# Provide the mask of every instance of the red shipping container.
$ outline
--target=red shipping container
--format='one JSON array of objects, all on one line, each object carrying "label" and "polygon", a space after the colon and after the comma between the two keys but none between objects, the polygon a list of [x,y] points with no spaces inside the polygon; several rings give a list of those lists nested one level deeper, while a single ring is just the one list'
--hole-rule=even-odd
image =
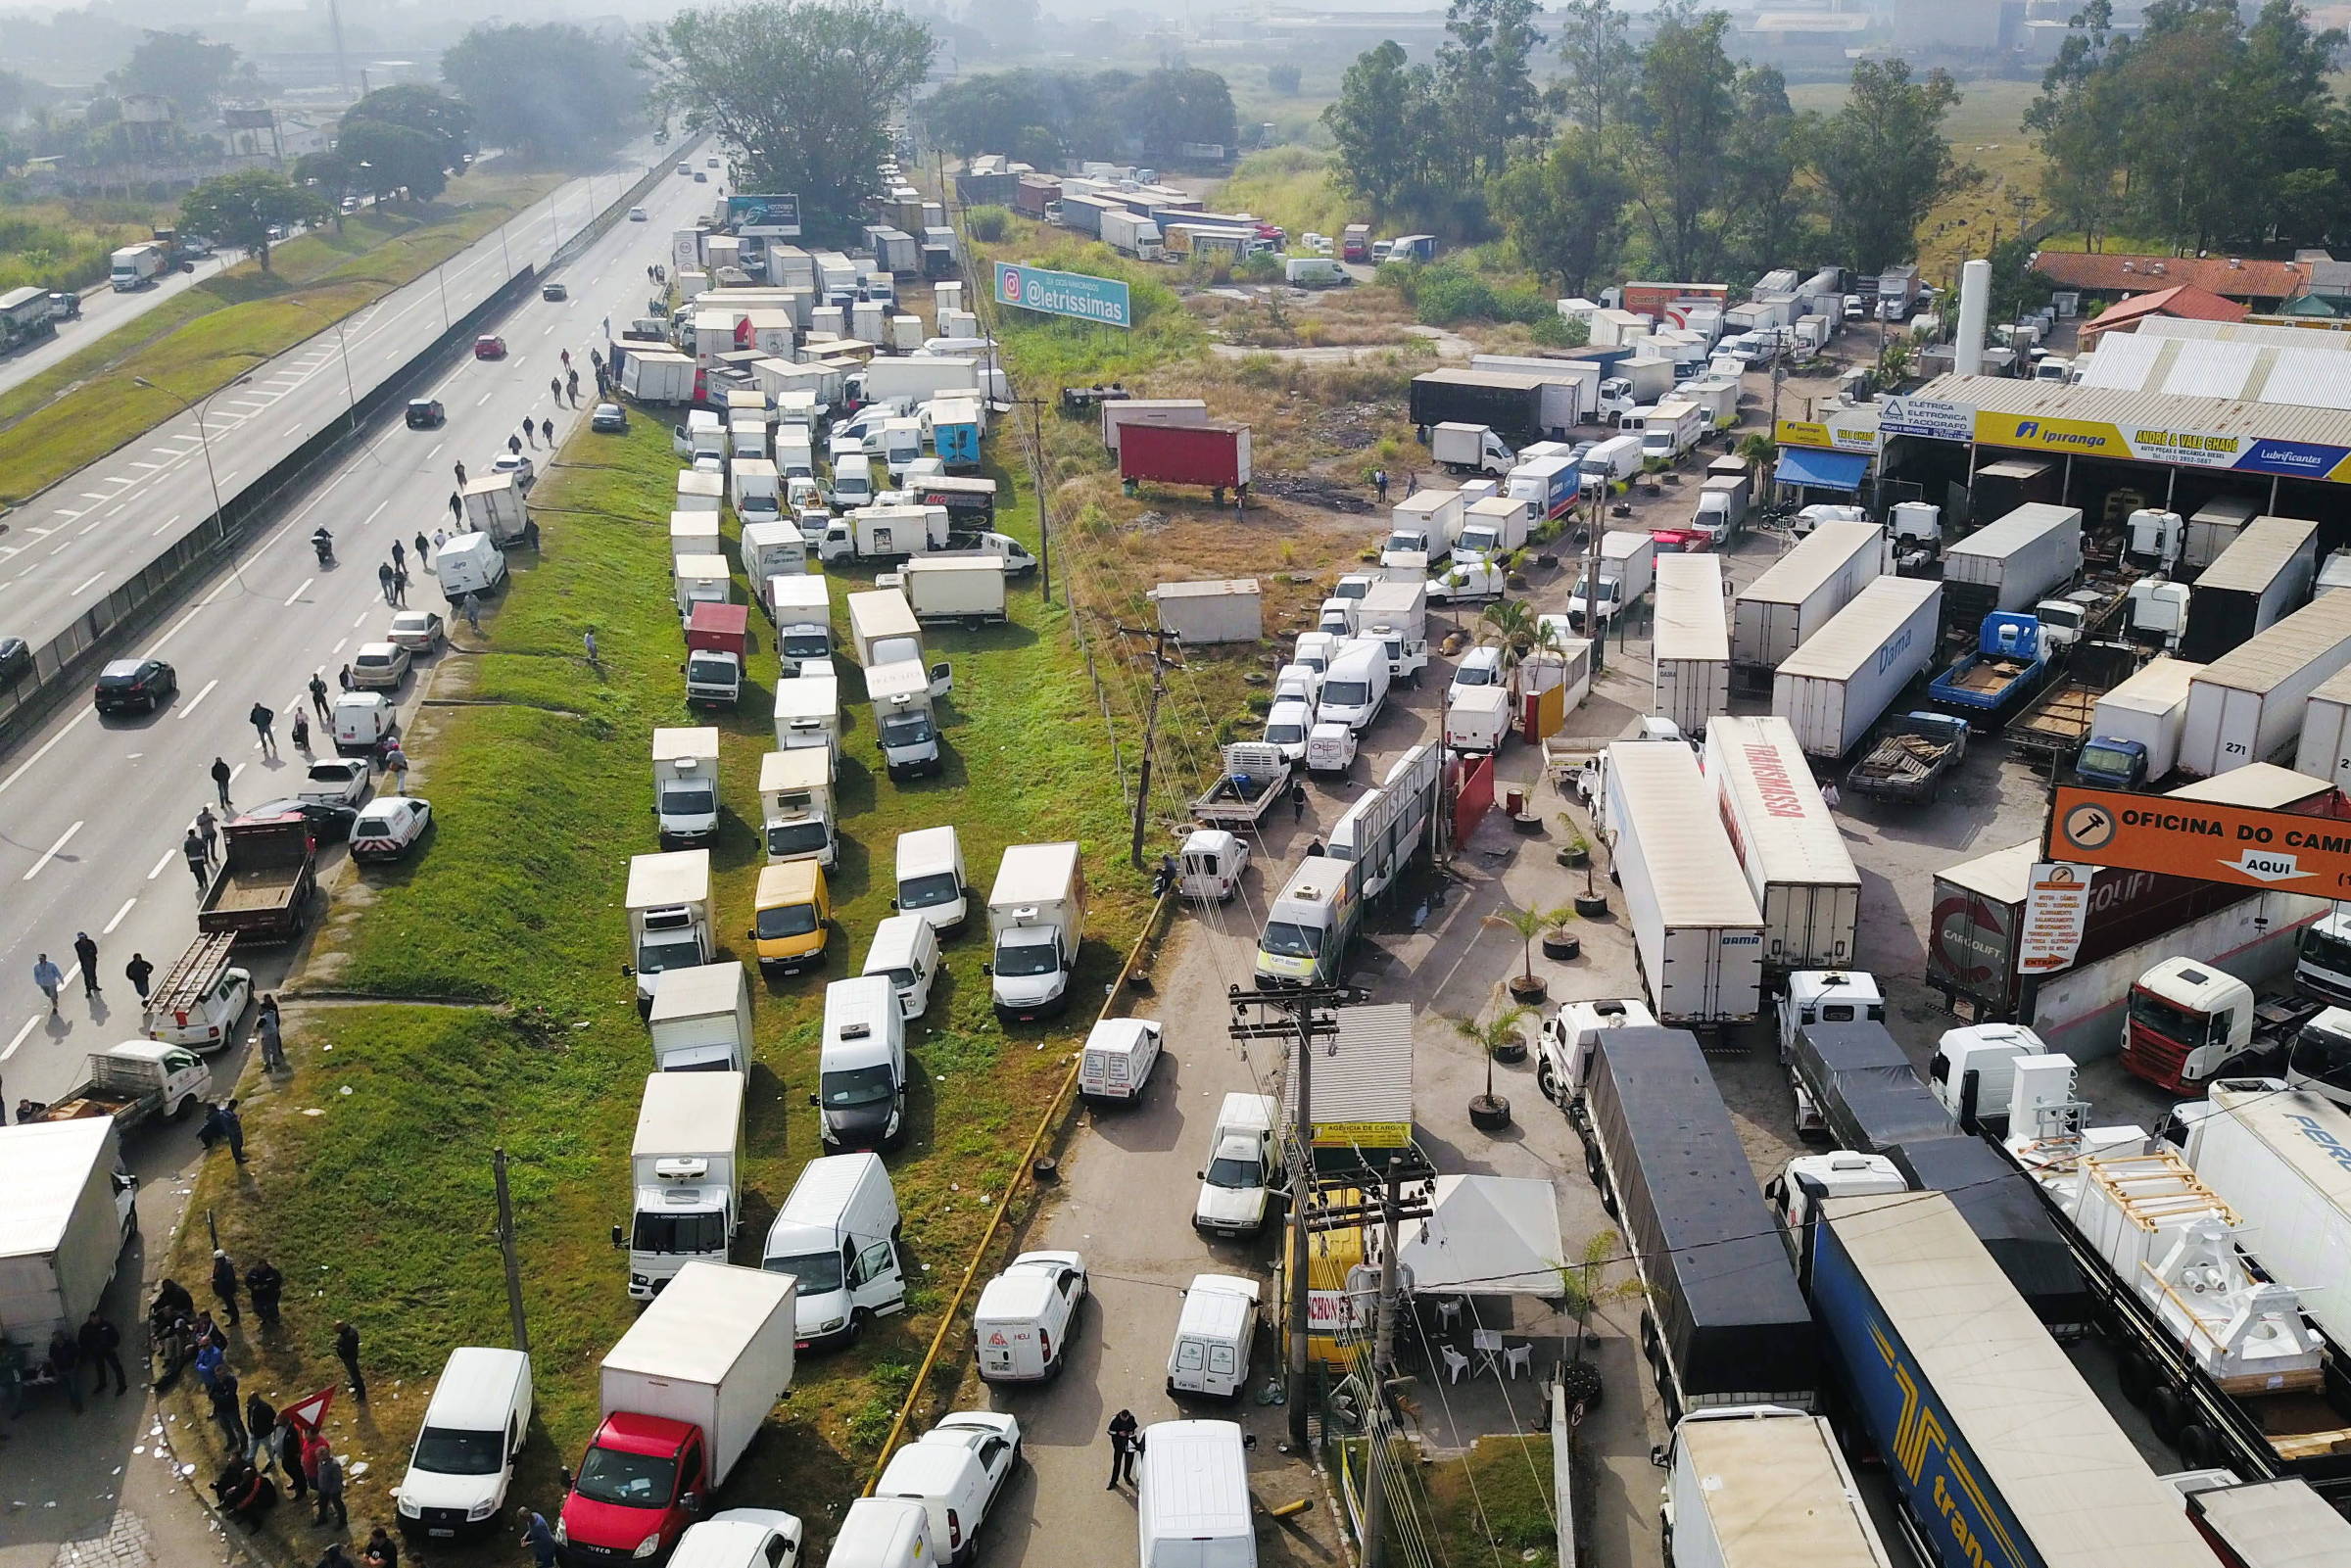
[{"label": "red shipping container", "polygon": [[1213,423],[1199,426],[1122,425],[1119,452],[1121,480],[1233,488],[1250,482],[1250,427],[1233,423]]},{"label": "red shipping container", "polygon": [[691,650],[747,655],[748,605],[733,603],[699,602],[694,606],[685,630],[686,646]]}]

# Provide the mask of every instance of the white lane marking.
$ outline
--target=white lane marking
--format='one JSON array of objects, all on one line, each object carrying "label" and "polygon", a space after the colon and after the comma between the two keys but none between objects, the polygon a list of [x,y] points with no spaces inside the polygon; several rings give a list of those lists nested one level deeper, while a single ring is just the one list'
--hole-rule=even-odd
[{"label": "white lane marking", "polygon": [[134,483],[132,479],[120,476],[106,476],[97,482],[120,487],[128,486]]},{"label": "white lane marking", "polygon": [[111,935],[139,900],[135,896],[126,899],[102,929],[101,935]]},{"label": "white lane marking", "polygon": [[237,470],[230,470],[225,472],[221,476],[221,480],[223,484],[233,481],[237,476]]},{"label": "white lane marking", "polygon": [[429,461],[436,456],[441,450],[446,446],[446,441],[438,443],[424,454],[424,460]]},{"label": "white lane marking", "polygon": [[56,841],[40,856],[22,878],[22,881],[30,881],[45,868],[84,826],[83,821],[77,820],[62,833]]},{"label": "white lane marking", "polygon": [[63,728],[58,734],[40,747],[23,764],[4,780],[0,780],[0,792],[4,792],[35,765],[70,733],[90,717],[92,710],[84,709],[82,713]]},{"label": "white lane marking", "polygon": [[330,659],[341,652],[351,640],[347,637],[337,641],[330,650]]},{"label": "white lane marking", "polygon": [[127,501],[117,503],[106,511],[103,515],[107,517],[111,517],[120,513],[127,507]]},{"label": "white lane marking", "polygon": [[179,710],[178,717],[185,719],[191,716],[204,699],[212,692],[218,684],[217,678],[206,684],[192,700],[183,708]]},{"label": "white lane marking", "polygon": [[179,854],[179,850],[174,849],[167,851],[147,876],[147,880],[155,880]]},{"label": "white lane marking", "polygon": [[312,585],[315,579],[312,578],[304,581],[294,592],[285,602],[286,607],[290,607],[300,600],[301,596]]},{"label": "white lane marking", "polygon": [[[476,407],[480,406],[488,402],[494,394],[496,388],[491,391],[487,391],[477,401]],[[93,498],[96,499],[105,499],[103,498]]]},{"label": "white lane marking", "polygon": [[164,464],[135,459],[131,461],[131,466],[146,470],[154,470],[162,468]]},{"label": "white lane marking", "polygon": [[229,782],[233,784],[237,777],[244,771],[248,764],[241,762],[231,770]]},{"label": "white lane marking", "polygon": [[361,528],[373,522],[390,503],[389,499],[379,503],[362,521]]},{"label": "white lane marking", "polygon": [[[70,592],[69,597],[75,596],[99,581],[106,574],[100,572],[86,579]],[[60,546],[61,549],[66,546]]]},{"label": "white lane marking", "polygon": [[25,1022],[4,1050],[0,1050],[0,1063],[5,1063],[13,1057],[18,1049],[31,1033],[40,1021],[40,1015],[36,1014]]},{"label": "white lane marking", "polygon": [[159,536],[179,522],[183,514],[174,514],[155,531],[151,537]]},{"label": "white lane marking", "polygon": [[79,493],[79,499],[95,501],[103,501],[111,499],[111,493]]},{"label": "white lane marking", "polygon": [[176,459],[185,457],[189,449],[158,446],[149,448],[151,452]]},{"label": "white lane marking", "polygon": [[[60,508],[54,515],[64,520],[78,519],[88,508],[75,510]],[[39,530],[44,534],[55,530]]]}]

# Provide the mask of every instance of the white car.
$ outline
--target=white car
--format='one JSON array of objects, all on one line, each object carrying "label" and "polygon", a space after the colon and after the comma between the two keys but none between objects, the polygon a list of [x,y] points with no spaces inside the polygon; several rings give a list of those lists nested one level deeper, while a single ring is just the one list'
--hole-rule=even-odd
[{"label": "white car", "polygon": [[425,610],[403,610],[396,613],[386,636],[388,641],[414,654],[428,654],[438,651],[446,641],[446,625],[441,614]]},{"label": "white car", "polygon": [[388,861],[402,858],[419,841],[431,823],[431,804],[422,798],[394,795],[374,798],[360,813],[350,829],[349,847],[354,861]]},{"label": "white car", "polygon": [[527,490],[535,483],[535,464],[530,457],[515,453],[505,453],[496,457],[493,466],[493,472],[517,474],[522,487]]},{"label": "white car", "polygon": [[365,689],[398,689],[408,673],[412,658],[411,650],[406,646],[389,641],[361,644],[352,662],[352,683],[355,688]]},{"label": "white car", "polygon": [[365,798],[372,779],[373,765],[367,757],[320,758],[312,764],[304,781],[296,792],[297,799],[357,806]]},{"label": "white car", "polygon": [[680,1538],[672,1561],[684,1568],[794,1568],[801,1562],[803,1528],[799,1518],[782,1510],[757,1508],[725,1509],[689,1527]]}]

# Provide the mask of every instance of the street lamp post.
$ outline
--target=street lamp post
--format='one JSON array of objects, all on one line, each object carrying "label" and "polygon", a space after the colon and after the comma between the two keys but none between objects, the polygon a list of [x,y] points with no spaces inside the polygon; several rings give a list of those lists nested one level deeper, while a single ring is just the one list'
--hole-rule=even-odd
[{"label": "street lamp post", "polygon": [[502,223],[498,232],[502,248],[502,259],[507,279],[512,278],[513,270],[506,236],[506,224]]},{"label": "street lamp post", "polygon": [[357,431],[356,389],[349,358],[348,342],[344,324],[341,320],[327,316],[324,311],[300,300],[286,298],[283,302],[313,315],[327,324],[336,333],[347,392],[347,417],[352,429]]},{"label": "street lamp post", "polygon": [[[171,389],[160,386],[144,377],[133,377],[134,385],[161,392],[178,402],[183,408],[194,413],[214,506],[213,523],[216,534],[225,544],[226,538],[222,504],[216,475],[210,452],[206,419],[208,404],[220,393],[251,382],[254,378],[250,373],[229,382],[194,404]],[[244,586],[233,552],[230,557],[231,574],[237,577],[241,590]]]}]

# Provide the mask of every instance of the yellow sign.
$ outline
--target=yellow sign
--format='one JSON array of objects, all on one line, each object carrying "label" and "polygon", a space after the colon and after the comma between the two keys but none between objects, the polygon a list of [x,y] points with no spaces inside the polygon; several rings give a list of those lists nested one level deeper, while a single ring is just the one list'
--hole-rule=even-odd
[{"label": "yellow sign", "polygon": [[2116,426],[2108,422],[2072,420],[1980,410],[1976,415],[1975,438],[1980,444],[2130,459],[2135,453]]},{"label": "yellow sign", "polygon": [[1782,419],[1775,425],[1775,439],[1779,445],[1812,449],[1867,453],[1875,453],[1880,448],[1880,432],[1874,424],[1845,425],[1827,422]]},{"label": "yellow sign", "polygon": [[1313,1143],[1317,1146],[1403,1149],[1411,1146],[1411,1123],[1391,1121],[1347,1122],[1317,1121],[1314,1125]]}]

